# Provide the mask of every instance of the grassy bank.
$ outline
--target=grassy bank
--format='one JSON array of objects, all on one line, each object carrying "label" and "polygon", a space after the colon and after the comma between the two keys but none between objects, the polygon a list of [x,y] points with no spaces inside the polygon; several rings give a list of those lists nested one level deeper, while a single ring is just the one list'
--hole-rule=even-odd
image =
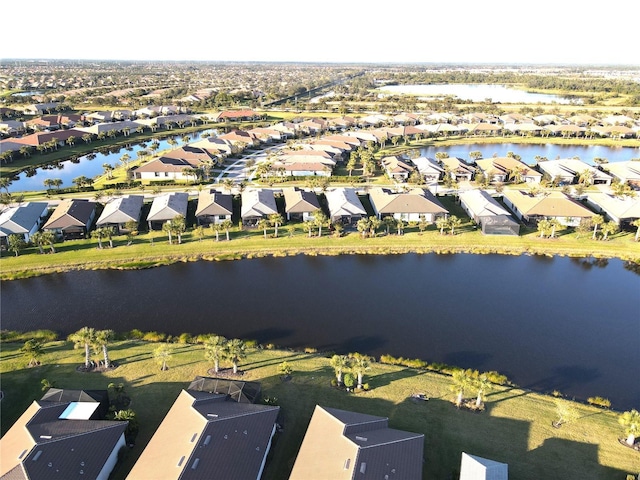
[{"label": "grassy bank", "polygon": [[[556,239],[541,239],[535,231],[517,237],[505,236],[499,237],[485,236],[468,223],[461,227],[456,235],[441,235],[435,226],[429,226],[425,232],[419,232],[417,227],[407,227],[403,235],[379,233],[375,238],[363,238],[356,231],[339,237],[324,232],[322,237],[309,237],[300,224],[279,228],[279,238],[273,238],[273,229],[268,230],[268,238],[264,239],[263,230],[233,230],[230,235],[231,241],[226,241],[224,231],[220,236],[220,241],[216,242],[213,234],[208,228],[202,240],[192,231],[184,235],[182,243],[169,245],[167,235],[157,230],[137,236],[129,247],[125,237],[115,237],[114,248],[99,249],[96,239],[72,241],[56,244],[56,253],[40,255],[36,246],[25,249],[18,258],[5,251],[0,262],[0,280],[11,280],[51,273],[78,270],[146,268],[180,262],[205,260],[216,261],[267,256],[370,254],[432,253],[522,254],[555,255],[578,257],[617,258],[640,264],[640,242],[634,242],[634,235],[628,231],[615,234],[607,241],[596,241],[561,231]],[[103,239],[103,245],[108,247],[108,242]]]},{"label": "grassy bank", "polygon": [[[553,398],[512,387],[496,387],[488,394],[485,413],[473,413],[453,408],[450,377],[431,372],[376,363],[365,377],[372,390],[355,394],[348,394],[330,387],[333,372],[326,357],[322,354],[256,349],[241,363],[242,379],[262,382],[264,396],[275,397],[282,410],[283,432],[276,436],[264,476],[265,480],[287,479],[315,404],[389,417],[391,427],[425,434],[424,478],[448,478],[458,470],[462,451],[508,463],[511,479],[561,478],[566,479],[619,479],[640,469],[640,456],[616,441],[623,433],[614,412],[576,403],[579,419],[556,430],[550,423],[557,417]],[[111,356],[120,366],[107,373],[78,373],[74,368],[83,361],[82,350],[73,350],[70,342],[47,343],[41,367],[29,368],[18,350],[22,344],[2,344],[0,370],[5,397],[2,403],[2,428],[5,432],[33,400],[42,397],[40,381],[45,378],[62,388],[105,389],[109,383],[124,383],[140,422],[140,432],[135,446],[114,474],[115,480],[124,478],[179,393],[197,375],[206,375],[211,365],[204,361],[202,345],[175,344],[168,371],[161,371],[153,358],[154,344],[137,341],[122,341],[111,346]],[[281,382],[277,366],[285,359],[293,368],[292,381]],[[418,392],[428,394],[430,401],[414,403],[410,396]]]}]

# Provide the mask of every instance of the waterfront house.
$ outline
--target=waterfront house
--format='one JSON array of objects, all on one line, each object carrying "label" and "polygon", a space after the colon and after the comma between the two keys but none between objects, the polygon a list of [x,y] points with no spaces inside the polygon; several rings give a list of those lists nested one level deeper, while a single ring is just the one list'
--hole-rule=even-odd
[{"label": "waterfront house", "polygon": [[305,150],[283,150],[276,156],[276,160],[273,164],[273,171],[286,176],[331,176],[331,173],[336,163],[331,154],[321,150],[303,149]]},{"label": "waterfront house", "polygon": [[582,219],[590,218],[595,215],[592,211],[585,207],[579,202],[559,191],[555,191],[537,194],[521,190],[514,189],[512,190],[505,190],[503,197],[505,205],[514,213],[517,218],[527,222],[535,223],[539,220],[544,219],[556,219],[561,225],[570,226],[575,226],[579,225]]},{"label": "waterfront house", "polygon": [[8,236],[14,234],[22,236],[25,242],[29,242],[31,235],[38,231],[47,215],[48,215],[48,204],[45,202],[29,202],[23,205],[8,208],[0,213],[0,245],[6,245]]},{"label": "waterfront house", "polygon": [[387,175],[390,179],[396,182],[406,182],[411,174],[415,169],[415,167],[402,159],[398,156],[388,156],[381,159],[381,164]]},{"label": "waterfront house", "polygon": [[[147,480],[152,478],[173,479],[208,479],[213,478],[228,479],[257,480],[261,477],[276,429],[276,422],[280,407],[246,403],[239,399],[247,397],[235,395],[244,389],[243,383],[214,379],[201,379],[205,382],[195,381],[186,389],[182,390],[129,473],[127,480]],[[205,389],[193,389],[201,384],[209,386]]]},{"label": "waterfront house", "polygon": [[247,226],[256,226],[260,220],[278,212],[273,191],[268,189],[250,189],[242,191],[241,202],[241,216],[243,224]]},{"label": "waterfront house", "polygon": [[447,157],[439,160],[443,166],[445,173],[450,175],[456,182],[465,181],[471,181],[476,171],[475,167],[463,161],[462,159],[454,157]]},{"label": "waterfront house", "polygon": [[484,190],[473,189],[460,192],[459,197],[461,205],[469,217],[473,219],[475,223],[481,226],[483,234],[500,235],[518,235],[520,226],[518,222],[514,220],[509,211]]},{"label": "waterfront house", "polygon": [[85,238],[87,235],[95,218],[96,210],[96,203],[85,199],[65,199],[59,204],[43,227],[43,230],[51,231],[59,238],[64,240]]},{"label": "waterfront house", "polygon": [[627,196],[619,197],[608,193],[600,192],[589,192],[587,195],[587,202],[596,212],[605,213],[607,217],[622,227],[625,224],[629,225],[635,220],[640,218],[640,198]]},{"label": "waterfront house", "polygon": [[539,162],[538,167],[542,172],[547,174],[552,180],[556,180],[561,184],[567,185],[579,182],[582,175],[588,175],[590,179],[588,183],[598,185],[610,185],[612,177],[600,170],[578,159],[558,159]]},{"label": "waterfront house", "polygon": [[476,164],[485,177],[491,182],[502,183],[512,180],[535,184],[540,182],[543,175],[523,162],[512,157],[494,157],[486,159],[480,159],[476,161]]},{"label": "waterfront house", "polygon": [[338,221],[346,225],[356,222],[367,214],[355,190],[351,188],[337,188],[333,190],[328,190],[325,194],[329,209],[331,222]]},{"label": "waterfront house", "polygon": [[96,227],[114,227],[116,234],[119,234],[126,230],[126,224],[130,222],[135,222],[137,226],[140,219],[144,198],[142,195],[129,195],[118,197],[111,200],[106,204],[102,213],[96,222]]},{"label": "waterfront house", "polygon": [[607,172],[618,179],[622,183],[628,183],[637,189],[640,189],[640,161],[625,161],[623,162],[618,162],[605,164],[603,167]]},{"label": "waterfront house", "polygon": [[153,201],[147,219],[150,230],[157,230],[161,229],[163,224],[171,220],[180,215],[186,218],[188,203],[188,194],[183,192],[172,192],[156,197]]},{"label": "waterfront house", "polygon": [[422,479],[424,435],[389,428],[387,418],[316,405],[306,433],[292,469],[289,480],[330,479],[374,479]]},{"label": "waterfront house", "polygon": [[211,151],[191,145],[187,145],[167,152],[160,157],[142,165],[131,169],[131,175],[135,179],[150,183],[157,181],[175,180],[182,181],[192,181],[197,178],[196,169],[200,169],[200,174],[204,177],[208,177],[209,168],[217,162],[217,157]]},{"label": "waterfront house", "polygon": [[297,188],[291,188],[283,189],[285,204],[285,212],[288,220],[301,221],[313,220],[313,215],[320,207],[319,201],[315,192],[303,190],[296,187]]},{"label": "waterfront house", "polygon": [[126,446],[125,432],[128,422],[103,420],[104,403],[101,399],[108,398],[105,390],[98,401],[94,394],[100,392],[84,391],[63,391],[51,388],[40,401],[34,401],[0,440],[0,479],[24,479],[39,480],[84,478],[107,480],[117,462],[120,450]]},{"label": "waterfront house", "polygon": [[415,166],[420,174],[427,184],[437,184],[444,171],[443,167],[435,160],[431,158],[425,157],[412,158],[411,161]]},{"label": "waterfront house", "polygon": [[459,480],[508,480],[508,465],[500,462],[472,455],[462,452]]},{"label": "waterfront house", "polygon": [[221,155],[226,156],[234,154],[237,150],[237,148],[232,141],[210,136],[195,142],[193,142],[189,145],[194,148],[201,148],[208,151],[212,155],[216,157]]},{"label": "waterfront house", "polygon": [[435,222],[436,218],[447,215],[449,213],[429,190],[415,188],[406,193],[404,192],[397,193],[385,188],[376,187],[371,189],[369,193],[370,201],[376,216],[380,219],[388,216],[406,221],[418,221],[423,220],[430,223]]},{"label": "waterfront house", "polygon": [[243,110],[231,110],[223,111],[218,113],[213,116],[213,121],[218,122],[247,121],[252,121],[261,118],[262,114],[256,112],[250,109],[245,109]]},{"label": "waterfront house", "polygon": [[217,224],[232,219],[233,208],[232,203],[232,195],[223,193],[214,189],[204,189],[199,194],[198,201],[195,214],[198,224],[206,226],[212,224]]}]

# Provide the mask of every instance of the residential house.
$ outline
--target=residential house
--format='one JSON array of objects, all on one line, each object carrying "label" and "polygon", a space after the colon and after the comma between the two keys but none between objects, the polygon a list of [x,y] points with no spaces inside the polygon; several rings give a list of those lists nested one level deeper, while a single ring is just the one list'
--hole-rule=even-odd
[{"label": "residential house", "polygon": [[570,226],[579,226],[581,219],[590,218],[595,215],[592,211],[585,207],[579,202],[559,191],[548,192],[540,194],[535,194],[528,191],[524,191],[515,189],[509,189],[504,191],[503,198],[505,205],[515,214],[517,218],[527,222],[536,222],[541,219],[556,219],[561,225]]},{"label": "residential house", "polygon": [[403,160],[398,156],[388,156],[382,158],[381,161],[382,166],[389,178],[397,182],[406,182],[411,174],[416,168],[408,162]]},{"label": "residential house", "polygon": [[[247,480],[260,480],[276,429],[276,422],[280,407],[241,402],[238,392],[243,392],[244,382],[199,378],[187,390],[182,390],[128,475],[127,480],[145,480],[159,478],[167,480],[176,479],[209,479],[213,478]],[[204,385],[200,390],[191,388]]]},{"label": "residential house", "polygon": [[640,198],[627,196],[619,197],[608,193],[600,192],[589,192],[587,195],[587,202],[595,211],[606,214],[606,216],[620,226],[629,225],[635,220],[640,218]]},{"label": "residential house", "polygon": [[258,119],[262,117],[262,115],[250,109],[246,109],[242,110],[233,110],[223,111],[214,116],[214,122],[248,121],[252,121]]},{"label": "residential house", "polygon": [[469,124],[466,130],[467,134],[476,135],[492,136],[499,135],[504,127],[500,124],[484,123],[477,123],[473,124]]},{"label": "residential house", "polygon": [[25,132],[26,128],[26,122],[19,121],[6,119],[4,120],[0,120],[0,133],[14,136],[19,135]]},{"label": "residential house", "polygon": [[316,194],[312,191],[303,190],[296,187],[297,188],[291,188],[283,189],[285,204],[285,212],[288,220],[299,221],[314,220],[314,213],[321,208]]},{"label": "residential house", "polygon": [[462,452],[459,480],[508,480],[508,466],[507,464],[472,455]]},{"label": "residential house", "polygon": [[425,157],[412,158],[411,161],[416,167],[421,176],[429,185],[433,184],[437,184],[444,171],[443,167],[435,160],[431,158]]},{"label": "residential house", "polygon": [[356,137],[351,135],[341,134],[335,134],[322,137],[321,141],[339,142],[350,145],[354,149],[363,145],[363,141]]},{"label": "residential house", "polygon": [[600,170],[578,159],[561,159],[557,160],[549,160],[538,163],[538,167],[542,172],[547,174],[552,180],[555,180],[564,185],[568,185],[579,182],[583,176],[588,176],[589,180],[588,183],[598,185],[610,185],[612,177]]},{"label": "residential house", "polygon": [[403,192],[397,193],[385,188],[375,187],[370,190],[369,197],[376,216],[380,219],[387,216],[406,221],[425,221],[431,223],[435,222],[436,218],[441,216],[445,216],[449,213],[429,190],[417,188],[413,189],[408,192]]},{"label": "residential house", "polygon": [[39,103],[28,105],[23,108],[24,113],[28,115],[42,115],[46,113],[50,113],[58,108],[59,102],[49,102],[47,103]]},{"label": "residential house", "polygon": [[150,230],[157,230],[161,229],[164,223],[171,220],[180,215],[186,218],[188,205],[188,194],[183,192],[172,192],[156,197],[153,201],[147,219]]},{"label": "residential house", "polygon": [[258,138],[262,144],[267,144],[278,143],[282,142],[284,138],[282,132],[271,128],[256,127],[249,130],[247,132],[252,135]]},{"label": "residential house", "polygon": [[238,145],[241,149],[254,147],[259,145],[260,141],[258,137],[248,132],[240,130],[233,130],[229,132],[218,136],[218,138],[231,141],[233,144]]},{"label": "residential house", "polygon": [[427,132],[435,136],[446,136],[452,134],[457,134],[466,131],[468,127],[463,124],[459,125],[455,125],[446,123],[437,123],[435,124],[421,124],[414,127],[423,132]]},{"label": "residential house", "polygon": [[352,127],[356,124],[356,119],[352,117],[347,116],[343,116],[338,118],[330,118],[328,121],[328,129],[332,131],[342,131]]},{"label": "residential house", "polygon": [[237,149],[232,141],[211,136],[189,144],[193,147],[205,149],[215,156],[229,156],[236,153]]},{"label": "residential house", "polygon": [[25,242],[29,242],[31,235],[38,231],[47,215],[48,215],[48,204],[45,202],[29,202],[23,205],[8,208],[0,213],[0,245],[6,245],[8,236],[13,234],[22,236]]},{"label": "residential house", "polygon": [[89,133],[94,135],[107,134],[114,131],[117,135],[121,133],[127,135],[134,131],[141,126],[141,123],[128,120],[109,122],[101,123],[97,123],[88,127],[82,127],[78,129],[85,133]]},{"label": "residential house", "polygon": [[74,137],[77,141],[86,133],[80,129],[70,129],[68,130],[60,130],[52,132],[39,132],[18,138],[13,138],[12,142],[34,147],[47,144],[48,142],[55,141],[56,145],[60,146],[64,146],[70,137]]},{"label": "residential house", "polygon": [[338,221],[346,225],[357,222],[358,220],[367,215],[367,213],[358,196],[355,189],[349,188],[337,188],[333,190],[328,190],[325,194],[329,209],[331,222]]},{"label": "residential house", "polygon": [[520,226],[518,222],[514,220],[509,211],[484,190],[474,189],[460,192],[459,197],[461,205],[470,218],[477,224],[481,226],[483,234],[500,235],[518,235]]},{"label": "residential house", "polygon": [[591,131],[598,134],[603,137],[622,138],[627,138],[636,136],[636,131],[633,129],[624,125],[617,125],[597,126],[598,125],[591,127]]},{"label": "residential house", "polygon": [[491,182],[502,183],[512,180],[517,183],[522,182],[535,184],[539,183],[542,177],[541,173],[535,170],[523,162],[512,157],[493,157],[495,158],[480,159],[476,160],[476,164],[481,171]]},{"label": "residential house", "polygon": [[117,235],[127,230],[126,224],[130,222],[135,222],[137,226],[140,219],[144,198],[142,195],[128,195],[115,198],[109,201],[105,206],[102,213],[96,222],[96,227],[113,227]]},{"label": "residential house", "polygon": [[572,124],[563,124],[551,125],[547,125],[543,127],[542,131],[551,133],[556,136],[560,135],[566,138],[571,137],[576,137],[583,136],[586,132],[588,128]]},{"label": "residential house", "polygon": [[93,399],[95,392],[77,391],[48,391],[40,401],[34,401],[0,440],[0,479],[24,479],[39,480],[85,478],[104,480],[108,479],[118,460],[118,453],[126,446],[125,432],[128,422],[103,420],[104,416],[98,414],[102,409],[103,401]]},{"label": "residential house", "polygon": [[203,225],[217,224],[232,219],[233,208],[232,203],[232,195],[223,193],[214,189],[205,189],[200,192],[195,214],[198,224]]},{"label": "residential house", "polygon": [[456,182],[465,181],[471,181],[476,171],[475,167],[465,162],[461,159],[456,157],[447,157],[440,160],[446,175],[447,171]]},{"label": "residential house", "polygon": [[306,149],[304,150],[281,150],[277,156],[276,160],[273,164],[273,171],[278,172],[282,175],[299,176],[330,176],[333,169],[337,161],[333,159],[332,155],[322,150],[314,150]]},{"label": "residential house", "polygon": [[171,180],[192,181],[196,180],[198,173],[193,170],[200,169],[199,174],[205,178],[209,176],[209,170],[217,161],[217,157],[209,150],[191,145],[185,146],[171,150],[160,157],[149,162],[131,169],[130,174],[135,179],[152,182],[157,181]]},{"label": "residential house", "polygon": [[73,239],[86,238],[89,231],[95,218],[96,210],[96,203],[85,199],[63,199],[44,225],[43,230],[51,231],[58,237],[64,240]]},{"label": "residential house", "polygon": [[638,189],[640,189],[640,161],[626,161],[624,162],[617,162],[605,164],[603,167],[607,172],[618,179],[622,183],[628,183]]},{"label": "residential house", "polygon": [[389,428],[387,418],[316,405],[306,433],[292,469],[289,480],[356,479],[422,479],[424,435]]},{"label": "residential house", "polygon": [[266,189],[250,189],[242,191],[241,202],[241,216],[243,224],[247,226],[256,226],[260,220],[278,212],[273,191]]}]

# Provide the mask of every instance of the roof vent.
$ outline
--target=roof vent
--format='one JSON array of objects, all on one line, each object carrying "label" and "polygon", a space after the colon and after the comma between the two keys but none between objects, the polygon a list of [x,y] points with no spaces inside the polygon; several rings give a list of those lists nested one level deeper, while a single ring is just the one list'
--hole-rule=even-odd
[{"label": "roof vent", "polygon": [[225,434],[223,438],[226,440],[227,438],[228,440],[228,435]]},{"label": "roof vent", "polygon": [[195,432],[191,438],[190,442],[193,443],[195,440],[197,436],[197,432],[196,434]]},{"label": "roof vent", "polygon": [[50,439],[53,437],[50,435],[40,435],[40,438],[43,439]]},{"label": "roof vent", "polygon": [[192,467],[191,467],[194,471],[197,468],[200,460],[199,458],[196,458],[193,463]]},{"label": "roof vent", "polygon": [[249,434],[248,433],[247,430],[244,430],[243,433],[245,435]]},{"label": "roof vent", "polygon": [[365,442],[368,441],[368,437],[356,436],[356,440]]},{"label": "roof vent", "polygon": [[211,435],[207,435],[204,442],[202,443],[206,446],[210,443],[211,439]]},{"label": "roof vent", "polygon": [[346,460],[344,464],[344,470],[348,470],[350,466],[350,461],[351,459],[350,458],[346,459]]},{"label": "roof vent", "polygon": [[83,469],[82,471],[81,469],[79,472],[80,475],[83,475],[84,473]]},{"label": "roof vent", "polygon": [[85,462],[83,461],[79,464],[84,467],[85,466]]},{"label": "roof vent", "polygon": [[360,468],[360,472],[361,474],[365,474],[366,470],[366,462],[362,462]]},{"label": "roof vent", "polygon": [[36,452],[36,453],[33,458],[32,461],[37,461],[41,455],[42,453],[41,449],[40,451]]},{"label": "roof vent", "polygon": [[27,452],[26,448],[25,450],[22,451],[18,458],[18,459],[22,459]]},{"label": "roof vent", "polygon": [[207,417],[218,418],[218,414],[211,413],[207,413]]},{"label": "roof vent", "polygon": [[256,451],[260,451],[260,447],[258,447],[260,446],[256,447]]},{"label": "roof vent", "polygon": [[183,463],[185,459],[185,456],[183,456],[179,459],[179,463],[178,461],[177,465],[179,468]]}]

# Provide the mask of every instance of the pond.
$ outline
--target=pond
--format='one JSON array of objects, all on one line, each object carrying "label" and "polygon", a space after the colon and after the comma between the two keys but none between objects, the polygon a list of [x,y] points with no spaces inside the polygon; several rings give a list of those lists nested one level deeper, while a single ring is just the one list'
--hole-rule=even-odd
[{"label": "pond", "polygon": [[[80,176],[85,176],[89,178],[94,178],[105,173],[103,166],[106,162],[114,167],[120,164],[120,159],[126,152],[134,160],[138,159],[137,152],[145,148],[139,144],[132,144],[128,147],[115,147],[106,153],[94,152],[95,159],[85,155],[74,161],[69,160],[61,162],[57,165],[50,165],[45,167],[37,168],[34,175],[29,176],[28,172],[23,172],[18,175],[18,179],[13,181],[9,189],[12,192],[32,191],[45,190],[43,183],[45,179],[61,179],[63,182],[60,188],[74,187],[73,179]],[[158,139],[159,145],[157,152],[182,146],[181,135]],[[193,140],[198,140],[203,132],[215,133],[215,130],[206,130],[188,135]],[[168,142],[171,137],[179,142],[176,146],[171,146]],[[145,142],[148,147],[151,143],[151,139]]]},{"label": "pond", "polygon": [[581,104],[583,100],[576,98],[570,98],[556,95],[535,93],[508,87],[504,85],[482,84],[408,84],[404,85],[388,85],[377,89],[383,94],[410,94],[433,98],[442,98],[446,96],[453,96],[463,100],[469,100],[475,102],[483,102],[489,99],[494,103],[521,103],[534,104],[538,103],[547,104]]},{"label": "pond", "polygon": [[377,356],[387,354],[503,373],[520,386],[547,392],[557,389],[569,397],[584,398],[597,395],[609,398],[617,409],[640,406],[640,318],[638,314],[639,277],[618,260],[595,260],[529,256],[408,254],[391,256],[292,257],[180,264],[139,271],[80,271],[2,283],[0,298],[2,305],[2,328],[25,330],[48,328],[67,334],[86,325],[101,329],[159,331],[175,335],[184,332],[194,334],[214,332],[231,338],[237,337],[294,348],[310,347],[342,353],[357,351]]}]

